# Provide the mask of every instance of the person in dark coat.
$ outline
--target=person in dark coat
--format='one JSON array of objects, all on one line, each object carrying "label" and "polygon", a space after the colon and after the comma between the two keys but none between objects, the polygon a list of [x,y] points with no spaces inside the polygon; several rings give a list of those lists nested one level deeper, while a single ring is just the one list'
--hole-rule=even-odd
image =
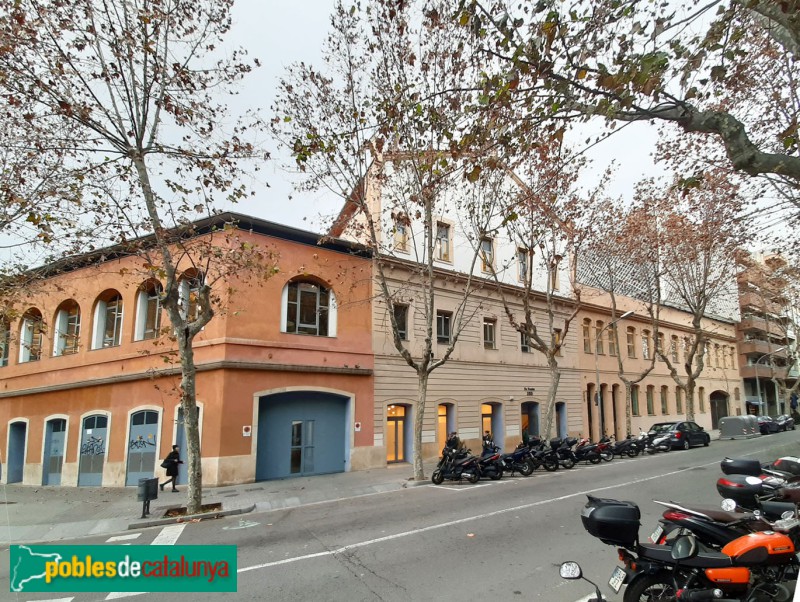
[{"label": "person in dark coat", "polygon": [[180,458],[178,445],[173,445],[172,450],[167,456],[162,463],[162,465],[165,469],[166,475],[170,479],[159,485],[162,492],[167,484],[172,483],[172,492],[177,492],[176,481],[178,474],[178,465],[183,463]]}]

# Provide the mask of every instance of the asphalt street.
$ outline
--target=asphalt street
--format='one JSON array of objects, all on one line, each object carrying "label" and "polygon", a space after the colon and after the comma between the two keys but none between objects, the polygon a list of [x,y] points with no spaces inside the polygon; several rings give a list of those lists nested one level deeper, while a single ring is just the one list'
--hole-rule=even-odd
[{"label": "asphalt street", "polygon": [[[610,600],[621,600],[621,595],[613,596],[606,584],[617,559],[615,550],[586,534],[579,518],[587,493],[638,502],[643,513],[640,535],[644,540],[656,525],[661,512],[654,499],[717,505],[720,500],[715,488],[720,460],[726,456],[750,456],[766,461],[782,455],[800,455],[800,430],[746,441],[714,441],[710,447],[623,460],[549,473],[470,484],[427,485],[381,494],[205,522],[142,530],[113,538],[106,536],[57,543],[148,544],[236,544],[238,548],[238,594],[226,594],[241,600],[382,600],[539,600],[573,602],[592,592],[587,583],[560,580],[557,565],[564,560],[578,560],[587,576],[596,580]],[[128,597],[121,594],[10,594],[8,599],[83,602]],[[221,594],[135,594],[138,599],[217,600]],[[0,558],[0,591],[8,591],[9,565],[7,547]]]}]

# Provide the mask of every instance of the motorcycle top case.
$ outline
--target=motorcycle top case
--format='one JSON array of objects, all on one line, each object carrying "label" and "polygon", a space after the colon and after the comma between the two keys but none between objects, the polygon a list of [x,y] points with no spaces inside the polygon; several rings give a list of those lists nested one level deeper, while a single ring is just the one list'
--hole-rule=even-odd
[{"label": "motorcycle top case", "polygon": [[756,459],[740,458],[726,458],[720,464],[722,472],[727,475],[735,475],[758,476],[762,474],[762,470],[760,462]]},{"label": "motorcycle top case", "polygon": [[639,507],[633,502],[602,498],[597,498],[589,495],[587,503],[581,513],[581,520],[587,532],[609,545],[630,546],[634,545],[638,539],[638,533],[641,515]]},{"label": "motorcycle top case", "polygon": [[[717,480],[717,492],[724,498],[732,498],[739,506],[752,507],[756,502],[755,496],[763,494],[763,487],[761,481],[757,482],[751,476],[738,474],[732,474]],[[748,479],[752,481],[748,483]]]}]

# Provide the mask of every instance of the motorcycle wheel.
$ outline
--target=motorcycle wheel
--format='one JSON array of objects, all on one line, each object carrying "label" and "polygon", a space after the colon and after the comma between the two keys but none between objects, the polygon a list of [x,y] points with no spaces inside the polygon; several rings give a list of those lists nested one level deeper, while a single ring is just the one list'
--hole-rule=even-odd
[{"label": "motorcycle wheel", "polygon": [[475,471],[476,472],[471,473],[467,480],[471,483],[473,484],[478,482],[481,476],[479,472]]},{"label": "motorcycle wheel", "polygon": [[614,458],[614,453],[609,450],[600,453],[600,456],[603,461],[609,462],[613,460]]},{"label": "motorcycle wheel", "polygon": [[431,479],[434,484],[438,485],[442,483],[444,479],[443,480],[443,475],[442,471],[437,469],[432,474]]},{"label": "motorcycle wheel", "polygon": [[525,461],[521,463],[519,471],[523,476],[528,476],[533,473],[534,468],[533,464],[529,460],[525,460]]},{"label": "motorcycle wheel", "polygon": [[553,472],[559,469],[559,463],[555,459],[549,458],[544,460],[543,465],[544,469],[549,472]]},{"label": "motorcycle wheel", "polygon": [[590,462],[590,463],[595,465],[600,463],[601,461],[601,457],[599,456],[595,456],[597,457],[592,457],[587,460]]},{"label": "motorcycle wheel", "polygon": [[661,600],[666,601],[674,601],[676,596],[675,592],[673,579],[666,573],[649,575],[638,580],[631,587],[627,587],[623,597],[623,602],[656,602]]},{"label": "motorcycle wheel", "polygon": [[489,475],[491,480],[498,480],[502,478],[503,474],[503,469],[499,467],[494,467],[496,468],[492,471],[490,475]]},{"label": "motorcycle wheel", "polygon": [[627,454],[630,458],[633,458],[638,456],[640,452],[639,448],[633,447],[632,447],[628,449]]},{"label": "motorcycle wheel", "polygon": [[572,469],[575,465],[575,461],[571,458],[567,458],[563,460],[559,463],[566,469]]}]

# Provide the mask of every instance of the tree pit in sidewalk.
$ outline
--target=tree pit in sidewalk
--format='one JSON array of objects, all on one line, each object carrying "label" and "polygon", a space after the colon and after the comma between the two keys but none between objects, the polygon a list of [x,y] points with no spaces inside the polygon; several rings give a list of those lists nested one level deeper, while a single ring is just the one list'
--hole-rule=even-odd
[{"label": "tree pit in sidewalk", "polygon": [[[201,510],[197,513],[189,516],[197,517],[204,514],[211,514],[222,511],[222,502],[217,502],[215,503],[205,504],[201,505]],[[174,507],[166,510],[164,514],[164,518],[178,518],[187,516],[187,507]],[[205,516],[201,518],[211,518]]]}]

